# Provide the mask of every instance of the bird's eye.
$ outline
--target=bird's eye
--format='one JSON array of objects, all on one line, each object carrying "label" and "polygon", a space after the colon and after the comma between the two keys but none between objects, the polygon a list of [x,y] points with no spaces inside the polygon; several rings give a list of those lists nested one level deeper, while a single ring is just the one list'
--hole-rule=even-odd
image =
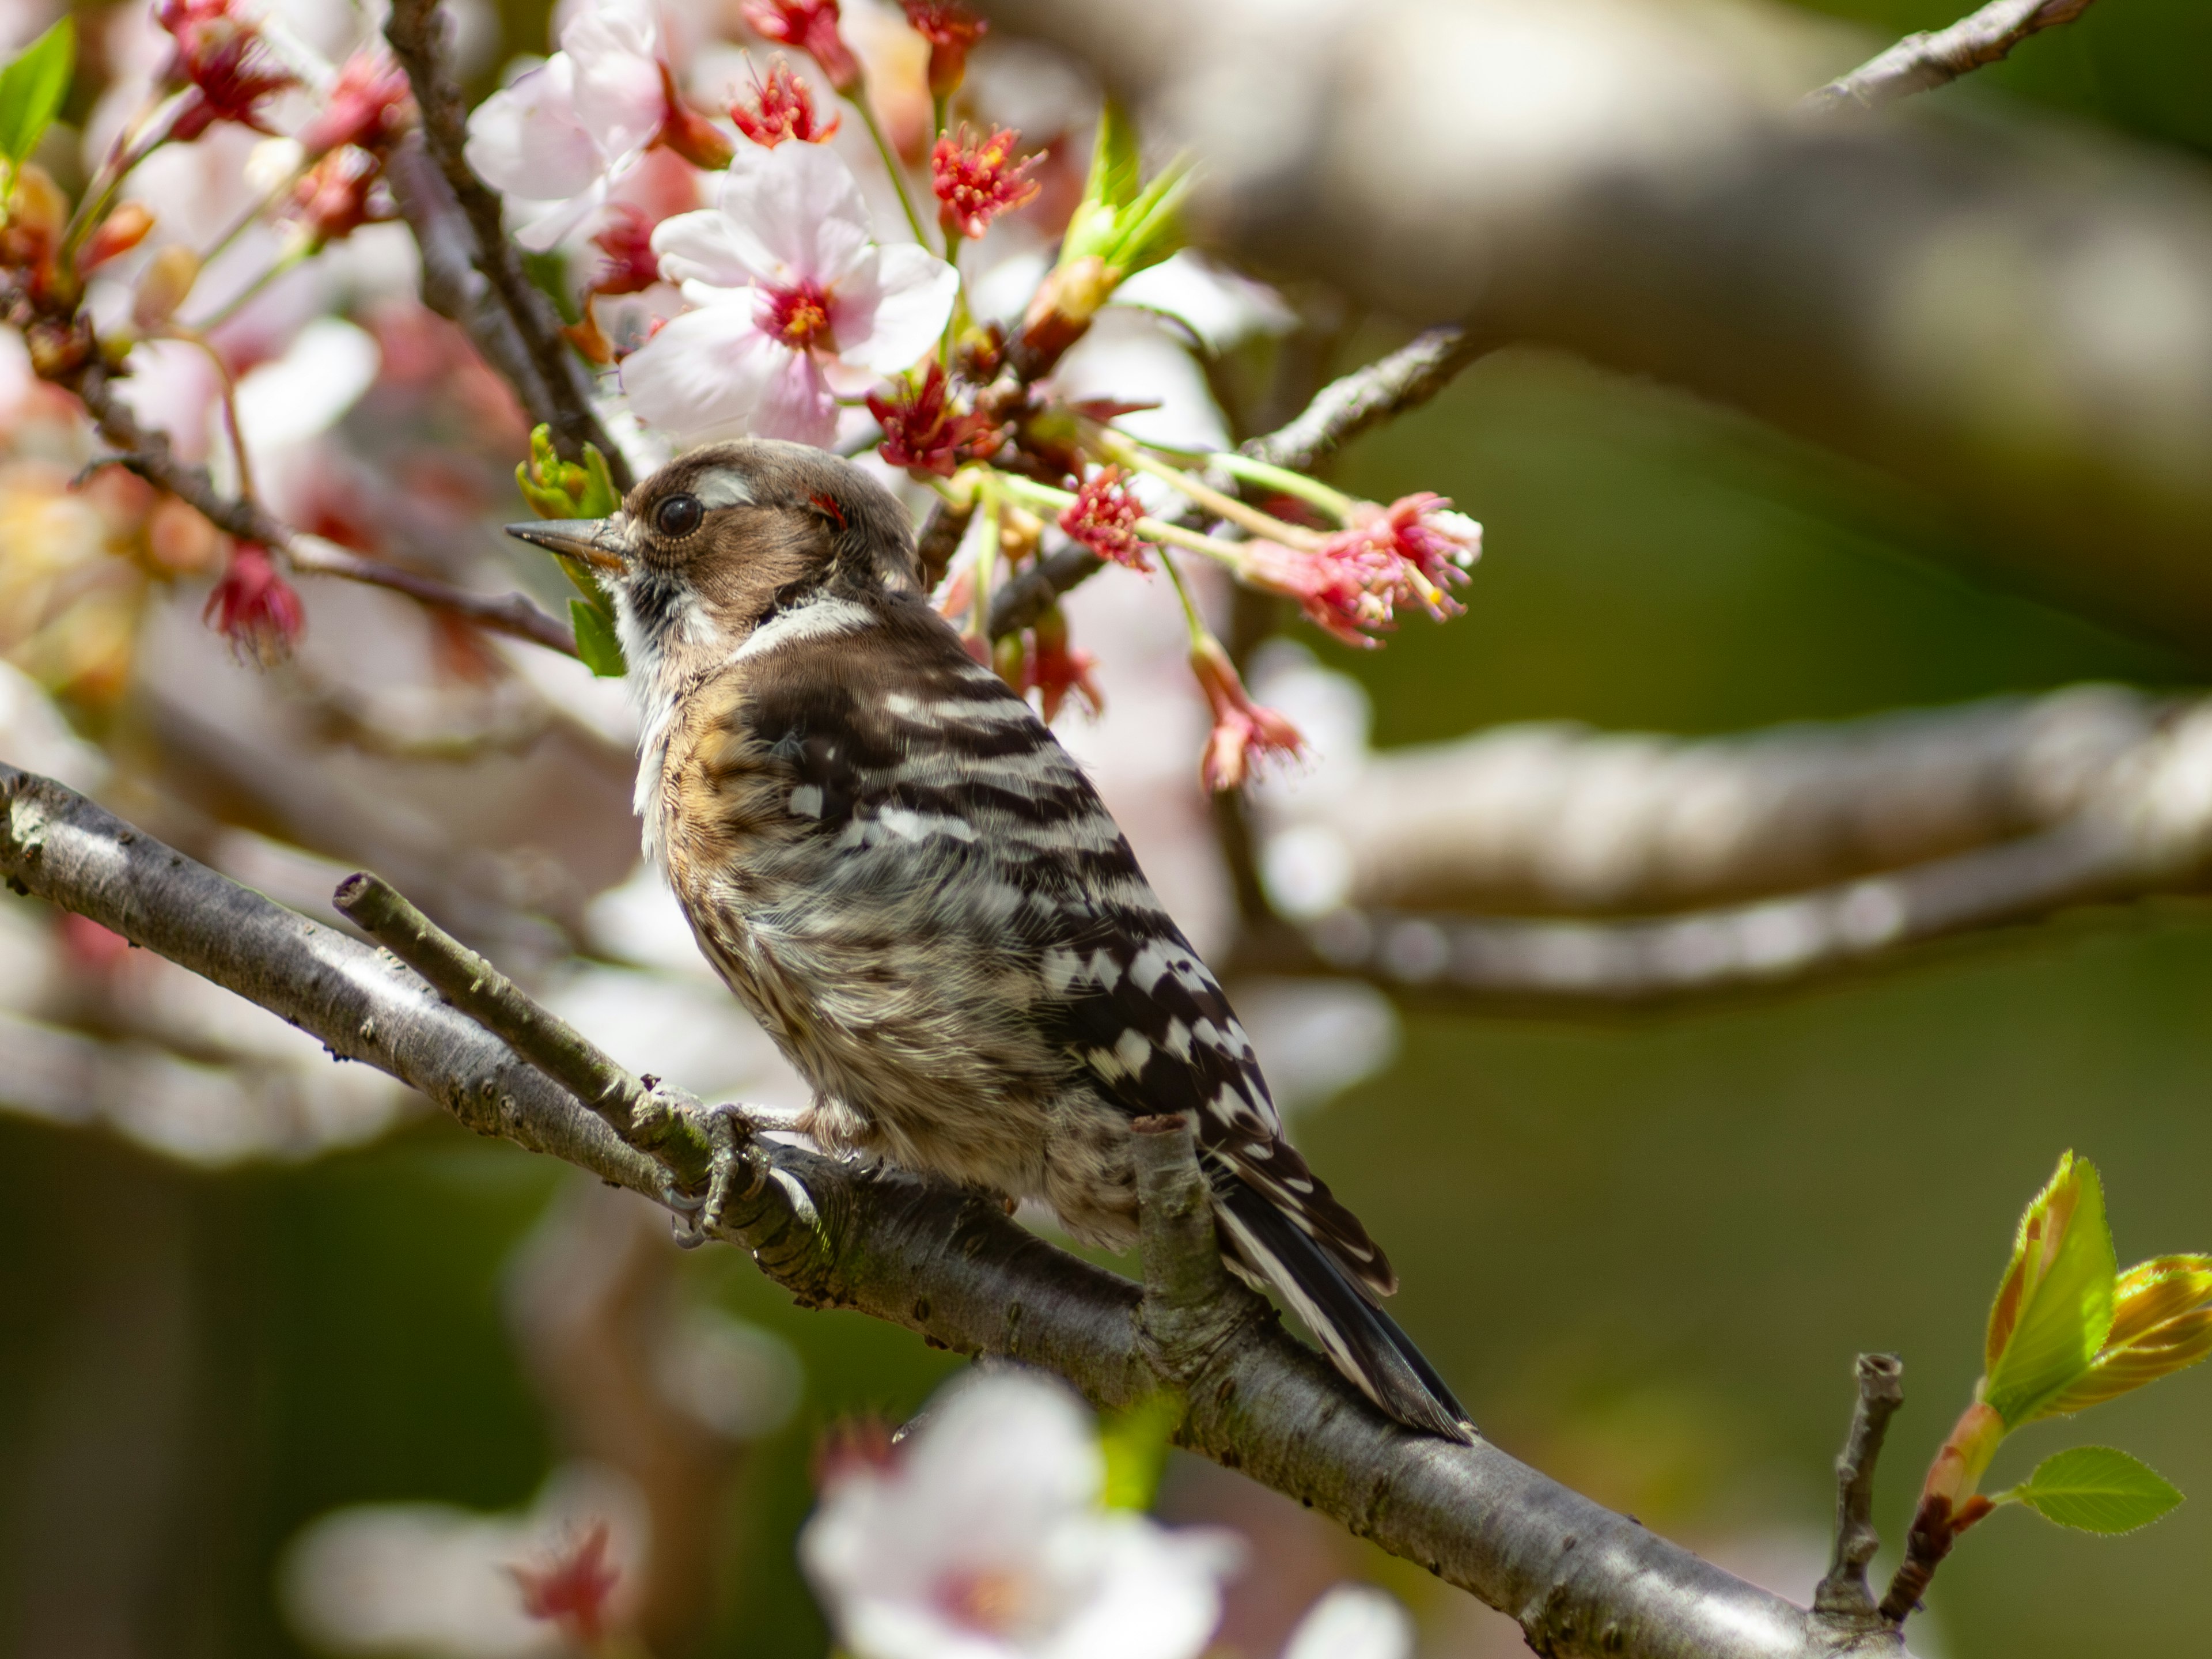
[{"label": "bird's eye", "polygon": [[696,530],[703,520],[704,507],[698,497],[689,493],[680,493],[669,497],[659,505],[654,513],[654,524],[659,532],[669,537],[683,537]]}]

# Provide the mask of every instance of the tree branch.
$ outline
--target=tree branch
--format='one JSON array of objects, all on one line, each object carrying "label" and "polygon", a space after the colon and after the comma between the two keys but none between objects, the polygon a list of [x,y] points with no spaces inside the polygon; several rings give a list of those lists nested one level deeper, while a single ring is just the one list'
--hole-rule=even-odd
[{"label": "tree branch", "polygon": [[430,577],[350,551],[319,537],[301,533],[253,501],[222,494],[206,470],[178,459],[165,433],[143,429],[113,393],[105,369],[94,365],[72,386],[104,437],[118,452],[99,463],[118,465],[182,500],[225,533],[278,550],[301,574],[328,575],[395,591],[425,605],[463,617],[479,626],[574,656],[577,651],[571,630],[519,592],[496,598],[471,593]]},{"label": "tree branch", "polygon": [[[1430,399],[1484,349],[1465,329],[1443,325],[1425,331],[1407,345],[1331,383],[1318,392],[1303,412],[1278,431],[1246,441],[1240,451],[1249,457],[1293,470],[1308,471],[1353,437]],[[994,639],[1031,625],[1054,601],[1102,568],[1102,561],[1086,548],[1072,544],[1041,558],[994,594],[988,626]]]},{"label": "tree branch", "polygon": [[699,1127],[656,1098],[645,1083],[623,1068],[581,1033],[531,999],[485,958],[447,934],[393,888],[373,874],[357,872],[339,884],[333,898],[335,907],[417,971],[455,1007],[501,1037],[519,1054],[606,1121],[628,1145],[668,1163],[683,1188],[699,1191],[708,1178],[711,1147]]},{"label": "tree branch", "polygon": [[1456,992],[1500,999],[1640,1002],[1808,976],[1947,934],[2042,916],[2065,906],[2171,889],[2176,874],[2169,864],[2148,862],[2119,827],[2100,817],[2071,821],[2045,833],[1881,876],[1762,902],[1629,922],[1483,920],[1343,909],[1315,923],[1305,933],[1316,960],[1304,964],[1273,943],[1258,943],[1237,967],[1257,971],[1331,970],[1360,975],[1389,988]]},{"label": "tree branch", "polygon": [[[2112,688],[2083,687],[2033,700],[1700,743],[1639,738],[1580,738],[1555,728],[1504,730],[1419,755],[1376,757],[1346,778],[1279,802],[1272,833],[1321,836],[1352,877],[1346,906],[1304,927],[1261,928],[1240,945],[1238,966],[1250,970],[1351,972],[1385,986],[1503,1000],[1640,1002],[1813,975],[1937,937],[2044,917],[2069,906],[2192,889],[2212,856],[2212,807],[2192,781],[2212,758],[2212,703],[2172,705]],[[1425,907],[1470,900],[1580,911],[1574,918],[1468,915]],[[1761,894],[1754,902],[1678,911],[1672,904],[1730,891]],[[1670,909],[1664,915],[1594,921],[1604,910]],[[1606,839],[1578,838],[1560,826],[1601,823]]]},{"label": "tree branch", "polygon": [[1889,1420],[1903,1403],[1902,1364],[1895,1355],[1866,1353],[1856,1360],[1857,1402],[1846,1443],[1837,1462],[1838,1495],[1833,1556],[1830,1570],[1815,1590],[1815,1611],[1836,1620],[1873,1626],[1881,1618],[1865,1574],[1881,1541],[1872,1519],[1873,1480]]},{"label": "tree branch", "polygon": [[[436,0],[395,0],[386,28],[386,38],[408,76],[421,114],[425,146],[467,223],[471,263],[489,283],[535,374],[527,380],[515,379],[515,390],[533,418],[550,425],[556,448],[568,459],[578,459],[587,441],[603,452],[617,490],[626,494],[633,482],[624,456],[606,433],[591,406],[588,382],[564,339],[550,302],[526,280],[515,247],[506,234],[501,199],[474,173],[465,159],[466,119],[462,93],[443,68],[444,32]],[[483,307],[464,303],[459,313],[445,312],[478,339],[488,360],[504,370],[513,353],[506,331],[485,327]],[[415,213],[432,213],[438,199],[427,191],[415,193]],[[440,278],[451,289],[446,263],[440,266]],[[433,269],[426,247],[426,283]]]},{"label": "tree branch", "polygon": [[[993,1200],[890,1172],[872,1173],[784,1146],[749,1142],[744,1190],[733,1193],[717,1230],[805,1304],[846,1306],[908,1328],[960,1352],[999,1354],[1057,1370],[1101,1406],[1128,1407],[1170,1385],[1186,1392],[1182,1444],[1316,1507],[1516,1618],[1535,1648],[1564,1659],[1815,1659],[1815,1656],[1902,1654],[1895,1632],[1852,1631],[1742,1582],[1480,1443],[1464,1448],[1407,1431],[1381,1417],[1322,1359],[1267,1318],[1255,1318],[1171,1377],[1157,1368],[1139,1286],[1073,1258],[1012,1224]],[[270,1008],[321,1039],[339,1057],[365,1060],[422,1090],[470,1127],[561,1158],[663,1202],[668,1172],[390,956],[240,888],[48,780],[0,766],[0,867],[22,889],[84,915]],[[1146,1164],[1154,1194],[1153,1243],[1195,1225],[1182,1142],[1170,1134]],[[1195,1254],[1178,1246],[1174,1280],[1195,1269]]]},{"label": "tree branch", "polygon": [[1846,109],[1871,110],[1910,95],[1942,87],[1974,70],[2002,60],[2019,44],[2035,33],[2075,21],[2094,0],[1994,0],[1941,31],[1911,34],[1850,73],[1805,95],[1799,106],[1810,112],[1829,115]]}]

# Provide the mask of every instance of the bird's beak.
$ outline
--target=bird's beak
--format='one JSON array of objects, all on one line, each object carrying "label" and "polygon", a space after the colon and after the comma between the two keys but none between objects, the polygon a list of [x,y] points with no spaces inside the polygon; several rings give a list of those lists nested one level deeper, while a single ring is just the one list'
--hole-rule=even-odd
[{"label": "bird's beak", "polygon": [[578,559],[597,570],[620,572],[627,564],[627,547],[613,518],[603,520],[539,520],[507,525],[505,533],[562,556]]}]

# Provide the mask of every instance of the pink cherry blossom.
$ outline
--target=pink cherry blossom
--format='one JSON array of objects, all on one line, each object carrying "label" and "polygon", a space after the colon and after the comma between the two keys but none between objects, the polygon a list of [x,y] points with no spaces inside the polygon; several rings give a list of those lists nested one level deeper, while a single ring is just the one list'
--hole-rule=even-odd
[{"label": "pink cherry blossom", "polygon": [[514,234],[524,247],[542,252],[574,231],[605,200],[608,186],[630,171],[660,135],[671,106],[658,27],[651,7],[637,0],[602,0],[562,30],[560,52],[484,101],[470,117],[466,158],[482,177],[518,203],[524,222]]},{"label": "pink cherry blossom", "polygon": [[663,276],[679,283],[693,310],[671,321],[623,363],[623,384],[639,417],[685,438],[739,431],[827,446],[836,429],[836,394],[909,368],[943,333],[958,283],[953,269],[916,245],[876,246],[860,188],[844,162],[823,145],[793,143],[743,154],[723,177],[717,207],[665,220],[652,238]]}]

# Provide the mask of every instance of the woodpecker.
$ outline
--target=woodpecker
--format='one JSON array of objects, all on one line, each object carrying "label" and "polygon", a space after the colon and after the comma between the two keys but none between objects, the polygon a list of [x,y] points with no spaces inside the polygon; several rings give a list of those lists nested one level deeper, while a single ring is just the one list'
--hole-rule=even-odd
[{"label": "woodpecker", "polygon": [[589,564],[611,594],[642,723],[636,797],[647,854],[663,868],[708,962],[812,1087],[813,1101],[791,1124],[825,1147],[1049,1206],[1075,1239],[1117,1250],[1133,1242],[1138,1216],[1129,1125],[1137,1117],[1179,1112],[1193,1121],[1227,1264],[1288,1302],[1347,1377],[1400,1423],[1464,1443],[1474,1430],[1444,1382],[1378,1304],[1397,1286],[1385,1255],[1286,1139],[1251,1045],[1218,982],[1164,910],[1091,782],[1021,696],[972,658],[924,596],[907,514],[884,487],[834,455],[794,444],[747,439],[692,451],[637,485],[611,518],[511,525],[509,534]]}]

